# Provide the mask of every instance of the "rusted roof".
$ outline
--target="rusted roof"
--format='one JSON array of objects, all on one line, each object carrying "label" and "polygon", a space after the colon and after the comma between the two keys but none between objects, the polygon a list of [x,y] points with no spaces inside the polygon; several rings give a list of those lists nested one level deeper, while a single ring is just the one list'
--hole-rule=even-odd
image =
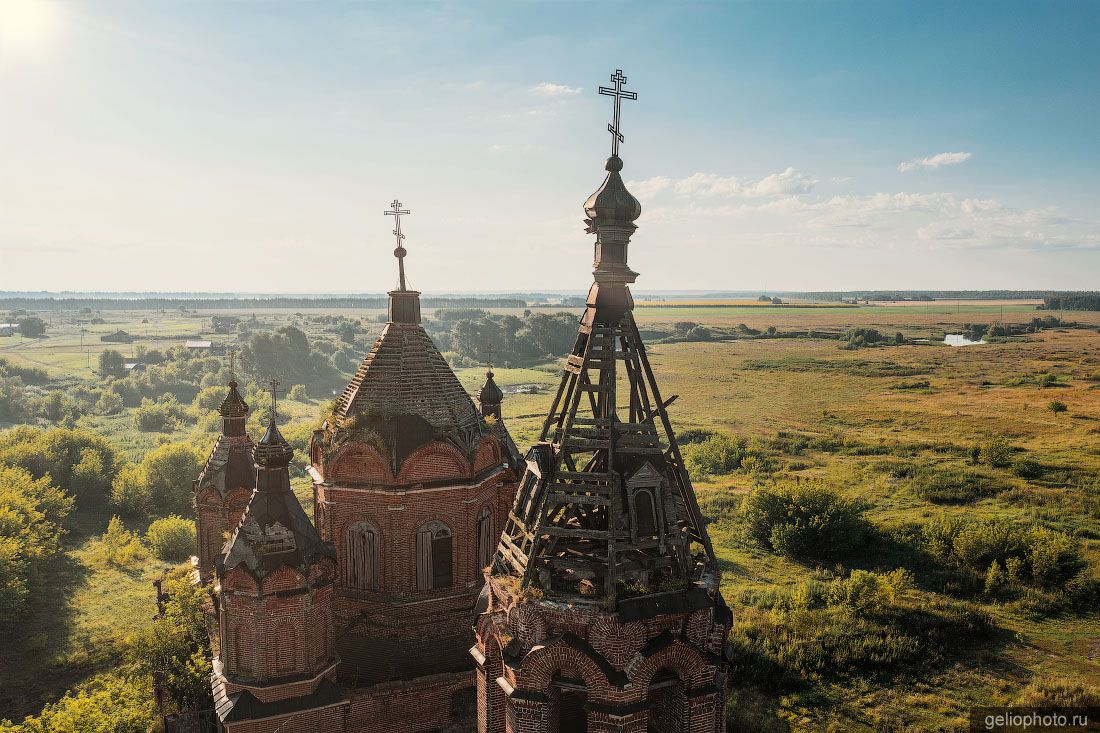
[{"label": "rusted roof", "polygon": [[450,438],[461,445],[472,446],[481,432],[481,418],[473,402],[422,326],[417,323],[388,323],[337,402],[336,416],[341,419],[360,417],[367,421],[391,421],[395,418],[406,417],[420,418],[435,434],[426,438]]}]

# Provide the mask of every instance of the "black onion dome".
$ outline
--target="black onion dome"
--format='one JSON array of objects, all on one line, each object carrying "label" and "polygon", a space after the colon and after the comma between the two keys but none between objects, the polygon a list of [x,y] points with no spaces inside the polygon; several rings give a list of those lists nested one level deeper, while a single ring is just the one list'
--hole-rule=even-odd
[{"label": "black onion dome", "polygon": [[493,371],[489,370],[486,375],[486,379],[483,385],[478,392],[478,399],[481,404],[486,405],[500,405],[504,397],[504,394],[500,387],[495,383]]},{"label": "black onion dome", "polygon": [[600,188],[590,196],[584,204],[584,208],[588,216],[598,223],[611,222],[633,222],[641,216],[641,204],[626,188],[620,174],[623,167],[622,159],[614,155],[607,159],[605,166],[608,174]]},{"label": "black onion dome", "polygon": [[236,381],[229,381],[229,391],[219,406],[219,413],[224,418],[245,417],[249,411],[249,407],[240,394],[237,389],[238,385]]},{"label": "black onion dome", "polygon": [[269,424],[265,433],[254,449],[254,459],[257,465],[268,468],[286,467],[293,457],[293,449],[279,431],[273,419]]}]

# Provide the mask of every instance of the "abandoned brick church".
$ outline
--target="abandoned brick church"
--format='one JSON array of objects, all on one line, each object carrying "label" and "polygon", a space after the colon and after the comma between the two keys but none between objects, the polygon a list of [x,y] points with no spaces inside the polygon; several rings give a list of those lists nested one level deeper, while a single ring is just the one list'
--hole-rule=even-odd
[{"label": "abandoned brick church", "polygon": [[264,435],[254,444],[245,430],[248,408],[233,382],[220,408],[224,429],[194,487],[198,536],[197,579],[209,589],[216,724],[228,733],[474,731],[481,733],[720,733],[725,730],[726,639],[733,619],[718,590],[718,568],[663,400],[633,316],[627,249],[642,209],[621,180],[619,112],[625,78],[617,71],[602,93],[614,97],[613,150],[602,186],[584,203],[588,232],[596,235],[594,278],[576,340],[538,442],[521,458],[501,417],[503,395],[490,368],[475,405],[421,325],[419,293],[406,288],[399,202],[394,201],[400,286],[389,294],[388,322],[322,427],[314,433],[307,456],[313,489],[312,521],[291,490],[289,471],[294,452],[279,431],[273,407]]}]

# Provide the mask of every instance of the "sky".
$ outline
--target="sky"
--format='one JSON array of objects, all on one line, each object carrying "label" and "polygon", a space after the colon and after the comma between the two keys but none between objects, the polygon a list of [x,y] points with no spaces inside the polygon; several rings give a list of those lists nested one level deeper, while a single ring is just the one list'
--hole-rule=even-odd
[{"label": "sky", "polygon": [[584,233],[582,202],[602,183],[612,100],[596,92],[620,68],[639,99],[622,103],[624,177],[644,208],[629,254],[641,290],[1097,289],[1100,280],[1100,2],[886,2],[276,2],[0,0],[0,290],[106,290],[378,293],[397,282],[388,203],[398,197],[412,212],[403,223],[410,286],[429,292],[584,290],[590,282],[592,236]]}]

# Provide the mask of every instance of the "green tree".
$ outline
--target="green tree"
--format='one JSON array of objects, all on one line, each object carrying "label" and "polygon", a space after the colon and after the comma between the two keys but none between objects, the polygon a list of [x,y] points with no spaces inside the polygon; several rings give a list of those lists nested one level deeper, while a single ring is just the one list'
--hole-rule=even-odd
[{"label": "green tree", "polygon": [[1065,403],[1058,400],[1054,400],[1049,403],[1048,408],[1050,411],[1056,415],[1066,412],[1068,410],[1068,406]]},{"label": "green tree", "polygon": [[196,529],[194,521],[186,519],[176,514],[153,521],[146,531],[146,539],[153,552],[159,559],[171,562],[180,562],[186,559],[195,551],[196,543]]},{"label": "green tree", "polygon": [[121,376],[125,370],[125,361],[123,356],[119,351],[111,349],[106,349],[100,353],[98,360],[98,373],[102,376]]},{"label": "green tree", "polygon": [[127,657],[137,670],[147,675],[159,674],[170,705],[177,710],[202,709],[211,707],[210,684],[211,665],[203,614],[204,594],[202,589],[192,584],[186,571],[178,570],[165,575],[162,588],[167,597],[163,610],[151,626],[127,639]]},{"label": "green tree", "polygon": [[18,323],[20,331],[24,336],[31,338],[35,338],[45,334],[47,324],[43,319],[36,317],[21,318]]},{"label": "green tree", "polygon": [[62,524],[72,508],[72,499],[51,483],[48,477],[35,479],[24,468],[4,467],[0,463],[0,627],[11,623],[23,613],[33,578],[41,566],[61,551]]}]

